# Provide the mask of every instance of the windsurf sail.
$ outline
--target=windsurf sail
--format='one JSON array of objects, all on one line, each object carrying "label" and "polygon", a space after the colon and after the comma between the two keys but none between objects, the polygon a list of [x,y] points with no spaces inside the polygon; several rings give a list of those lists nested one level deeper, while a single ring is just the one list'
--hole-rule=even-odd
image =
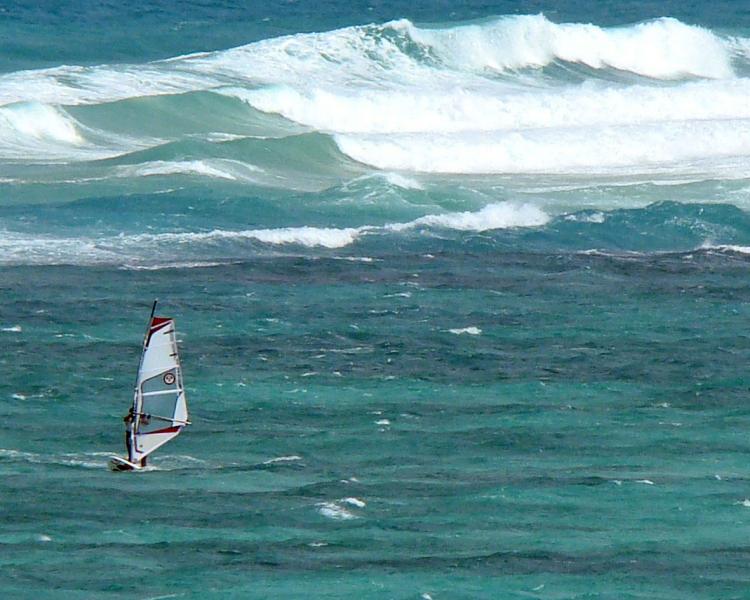
[{"label": "windsurf sail", "polygon": [[156,300],[153,305],[151,315],[145,337],[136,383],[132,411],[133,418],[130,432],[129,459],[130,463],[139,463],[157,449],[177,436],[188,423],[188,412],[176,339],[174,319],[167,317],[155,316]]}]

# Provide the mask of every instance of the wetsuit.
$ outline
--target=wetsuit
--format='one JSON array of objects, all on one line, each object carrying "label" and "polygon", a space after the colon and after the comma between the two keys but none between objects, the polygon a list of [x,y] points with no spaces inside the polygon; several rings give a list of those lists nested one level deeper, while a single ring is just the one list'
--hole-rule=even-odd
[{"label": "wetsuit", "polygon": [[125,443],[127,451],[129,461],[132,461],[132,436],[133,420],[134,422],[132,411],[123,418],[126,427],[125,436]]}]

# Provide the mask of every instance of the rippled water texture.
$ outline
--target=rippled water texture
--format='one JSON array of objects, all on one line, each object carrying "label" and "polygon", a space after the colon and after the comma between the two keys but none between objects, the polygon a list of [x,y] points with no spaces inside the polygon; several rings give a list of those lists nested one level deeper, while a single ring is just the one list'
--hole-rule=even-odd
[{"label": "rippled water texture", "polygon": [[[479,2],[426,4],[298,2],[275,6],[161,1],[134,7],[81,1],[0,7],[0,522],[0,590],[3,598],[534,598],[743,599],[748,585],[750,481],[747,477],[750,285],[750,11],[744,3]],[[163,313],[176,318],[192,425],[138,473],[111,473],[107,457],[123,452],[121,416],[127,411],[148,309],[157,296]]]}]

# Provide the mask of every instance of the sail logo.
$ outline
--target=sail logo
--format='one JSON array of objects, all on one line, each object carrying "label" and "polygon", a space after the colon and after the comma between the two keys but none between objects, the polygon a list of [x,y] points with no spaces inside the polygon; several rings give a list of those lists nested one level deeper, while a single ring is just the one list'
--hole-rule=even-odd
[{"label": "sail logo", "polygon": [[164,374],[163,379],[163,380],[166,385],[172,385],[175,383],[176,379],[174,374],[170,372]]}]

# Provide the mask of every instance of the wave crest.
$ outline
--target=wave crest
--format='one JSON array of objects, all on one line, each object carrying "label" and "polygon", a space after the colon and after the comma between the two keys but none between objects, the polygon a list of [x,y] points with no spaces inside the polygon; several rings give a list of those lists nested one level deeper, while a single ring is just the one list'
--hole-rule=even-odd
[{"label": "wave crest", "polygon": [[[750,121],[750,80],[735,75],[747,71],[750,40],[726,36],[670,18],[619,27],[553,22],[543,15],[502,16],[481,22],[426,27],[404,20],[268,39],[226,50],[187,55],[141,65],[68,66],[0,75],[0,158],[88,160],[151,148],[150,164],[107,172],[102,179],[186,174],[247,184],[293,186],[285,166],[304,156],[311,183],[295,186],[306,189],[351,175],[352,166],[338,150],[321,152],[316,135],[332,147],[331,134],[345,154],[368,166],[392,170],[463,173],[574,172],[684,161],[699,157],[748,156],[747,146],[735,138],[746,137]],[[256,140],[279,138],[266,144],[219,143],[246,135]],[[191,146],[190,153],[165,154],[174,144]],[[266,176],[238,164],[259,164]],[[142,96],[171,96],[143,103]],[[381,139],[351,135],[389,135]]]},{"label": "wave crest", "polygon": [[343,228],[309,226],[240,230],[215,230],[204,232],[172,232],[125,235],[103,238],[55,238],[0,230],[0,265],[46,265],[69,264],[79,265],[122,264],[130,268],[191,268],[216,265],[216,257],[253,253],[252,242],[274,246],[295,245],[310,248],[338,249],[351,245],[365,235],[387,235],[422,228],[438,228],[462,231],[484,231],[495,229],[541,226],[549,221],[549,216],[534,205],[503,203],[489,205],[476,212],[463,212],[427,215],[408,222]]},{"label": "wave crest", "polygon": [[658,79],[678,79],[686,77],[725,78],[733,76],[731,47],[727,42],[706,29],[685,24],[673,18],[663,18],[627,27],[605,28],[590,24],[555,24],[542,15],[534,15],[506,17],[487,23],[461,26],[444,29],[421,29],[409,24],[408,31],[412,39],[428,46],[447,63],[459,68],[489,69],[503,71],[543,67],[558,61],[577,63],[596,69],[610,68]]},{"label": "wave crest", "polygon": [[555,24],[542,15],[503,16],[481,23],[425,28],[402,19],[381,25],[354,26],[322,33],[297,34],[268,39],[226,50],[188,55],[142,65],[65,66],[0,75],[0,104],[33,101],[71,105],[109,102],[128,98],[214,89],[223,85],[252,86],[274,84],[340,84],[353,81],[374,84],[455,82],[456,71],[467,75],[488,69],[501,72],[543,67],[559,61],[582,64],[595,69],[610,68],[658,79],[678,79],[686,77],[725,78],[733,76],[732,58],[749,45],[745,38],[724,38],[702,27],[688,25],[669,17],[630,26],[606,28],[590,24]]}]

